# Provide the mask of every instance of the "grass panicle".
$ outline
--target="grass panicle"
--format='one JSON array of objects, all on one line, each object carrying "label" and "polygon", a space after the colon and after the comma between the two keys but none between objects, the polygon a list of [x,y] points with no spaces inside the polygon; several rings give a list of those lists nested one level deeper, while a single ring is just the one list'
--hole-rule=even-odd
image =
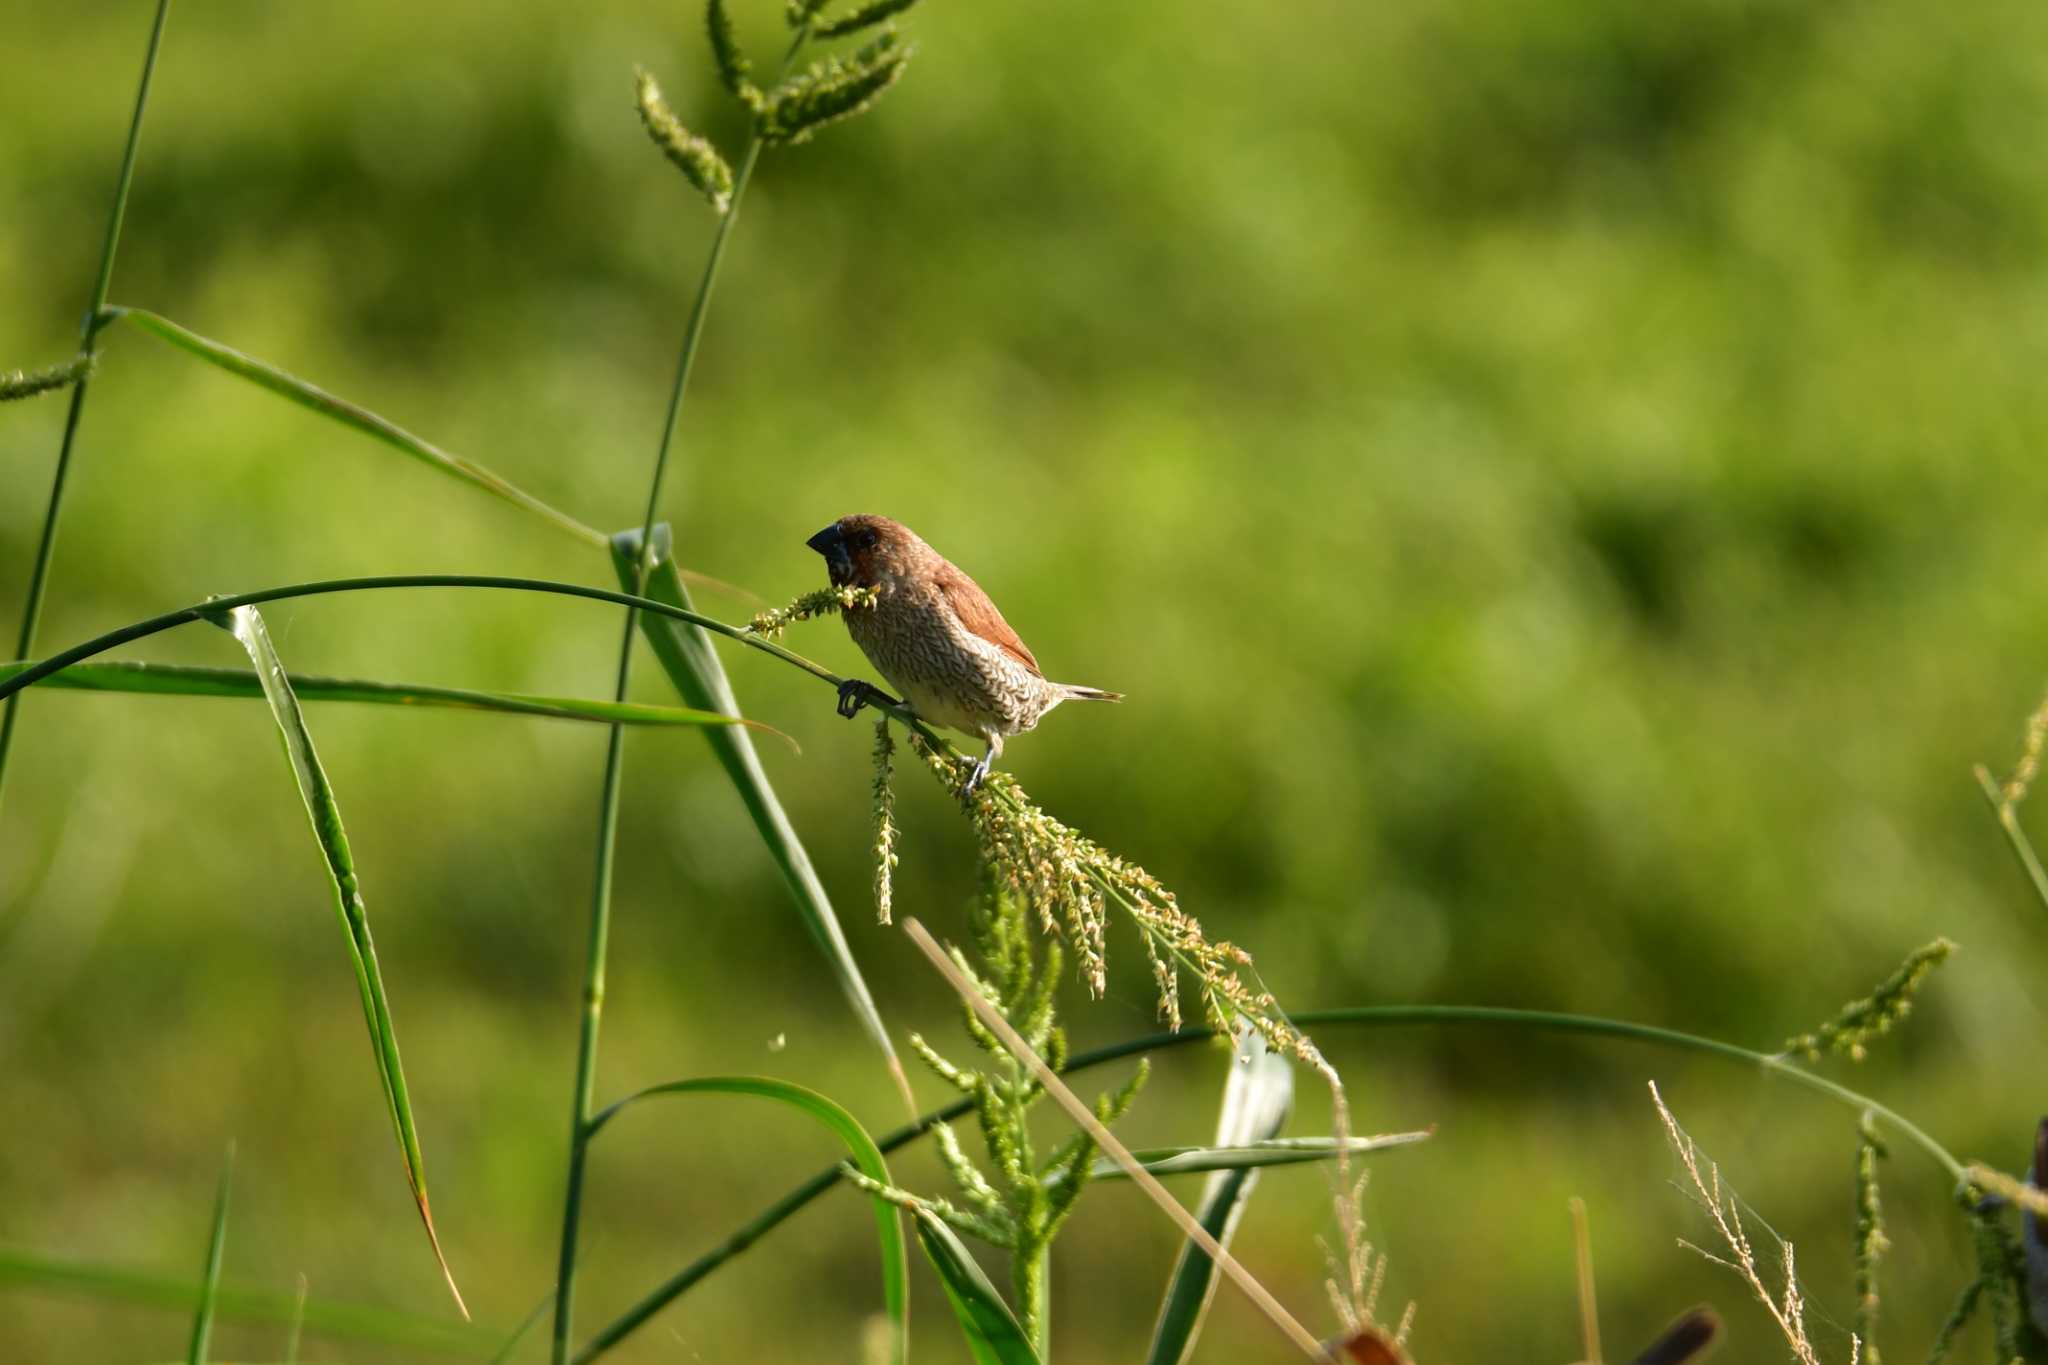
[{"label": "grass panicle", "polygon": [[894,28],[885,27],[880,35],[848,57],[829,57],[811,65],[807,70],[775,87],[765,98],[756,115],[757,136],[772,144],[793,144],[805,142],[824,126],[865,113],[901,77],[914,50],[901,42]]},{"label": "grass panicle", "polygon": [[708,42],[720,81],[733,96],[749,109],[759,111],[764,105],[763,94],[751,79],[751,65],[738,40],[734,23],[725,0],[707,0],[706,27]]},{"label": "grass panicle", "polygon": [[2048,696],[2044,696],[2036,710],[2029,716],[2024,728],[2021,753],[2009,775],[1998,787],[2002,803],[2008,809],[2015,808],[2025,800],[2039,773],[2044,749],[2048,744]]},{"label": "grass panicle", "polygon": [[96,367],[96,356],[90,352],[82,351],[70,361],[33,370],[18,369],[10,371],[0,371],[0,402],[19,400],[60,390],[89,378]]},{"label": "grass panicle", "polygon": [[1180,908],[1174,894],[1140,866],[1107,851],[1037,807],[1011,775],[996,770],[966,797],[970,763],[938,750],[914,731],[909,742],[947,791],[966,801],[983,863],[1002,889],[1031,911],[1046,934],[1062,936],[1079,959],[1079,971],[1091,994],[1100,998],[1107,988],[1106,929],[1108,907],[1113,903],[1133,921],[1152,958],[1160,1014],[1171,1029],[1183,1025],[1177,979],[1183,972],[1193,980],[1202,998],[1205,1020],[1226,1037],[1241,1021],[1258,1030],[1274,1049],[1322,1069],[1327,1066],[1309,1039],[1289,1022],[1271,993],[1245,980],[1254,967],[1249,953],[1229,942],[1208,940],[1198,922]]},{"label": "grass panicle", "polygon": [[879,598],[876,589],[844,586],[818,590],[798,596],[788,606],[762,611],[752,618],[748,627],[749,632],[768,638],[778,638],[791,624],[828,615],[872,608]]},{"label": "grass panicle", "polygon": [[[839,16],[816,22],[813,32],[821,39],[833,39],[851,35],[903,15],[917,4],[920,0],[868,0]],[[822,3],[814,3],[809,6],[813,12],[822,9]]]},{"label": "grass panicle", "polygon": [[1388,1269],[1387,1257],[1365,1239],[1364,1199],[1370,1172],[1363,1172],[1347,1186],[1340,1185],[1335,1194],[1335,1220],[1347,1240],[1341,1251],[1323,1244],[1326,1267],[1325,1292],[1347,1336],[1363,1333],[1384,1339],[1396,1351],[1404,1347],[1413,1325],[1418,1305],[1409,1301],[1396,1323],[1388,1325],[1378,1317],[1378,1304]]},{"label": "grass panicle", "polygon": [[[1040,1356],[1046,1355],[1047,1253],[1092,1175],[1098,1148],[1088,1132],[1078,1131],[1044,1157],[1037,1154],[1028,1124],[1028,1113],[1045,1098],[1046,1090],[969,1007],[963,1004],[963,1026],[986,1060],[973,1067],[950,1062],[916,1034],[910,1045],[937,1076],[972,1101],[993,1175],[984,1175],[969,1158],[949,1124],[937,1123],[934,1134],[940,1157],[965,1205],[897,1193],[907,1207],[928,1209],[958,1230],[1009,1252],[1017,1316]],[[991,882],[969,919],[976,961],[954,948],[952,962],[1049,1065],[1058,1069],[1067,1059],[1066,1035],[1056,1022],[1054,999],[1064,960],[1057,944],[1046,944],[1041,958],[1020,899]],[[1150,1073],[1143,1060],[1124,1086],[1098,1097],[1093,1110],[1105,1126],[1125,1114]]]},{"label": "grass panicle", "polygon": [[1864,1343],[1863,1356],[1868,1365],[1881,1365],[1881,1355],[1875,1341],[1875,1325],[1879,1308],[1878,1265],[1889,1244],[1884,1227],[1877,1169],[1878,1160],[1887,1155],[1870,1116],[1866,1115],[1860,1123],[1856,1170],[1855,1218],[1852,1248],[1855,1300],[1855,1336]]},{"label": "grass panicle", "polygon": [[[1680,1245],[1737,1273],[1773,1319],[1800,1365],[1821,1365],[1805,1323],[1805,1299],[1798,1279],[1794,1247],[1772,1233],[1778,1252],[1778,1289],[1769,1288],[1746,1227],[1742,1205],[1737,1193],[1723,1183],[1718,1165],[1706,1158],[1663,1101],[1655,1083],[1650,1082],[1650,1093],[1668,1140],[1686,1175],[1688,1197],[1707,1214],[1726,1253],[1715,1252],[1680,1238]],[[1860,1347],[1852,1336],[1851,1365],[1857,1360]]]},{"label": "grass panicle", "polygon": [[1788,1039],[1783,1051],[1814,1063],[1830,1052],[1846,1056],[1855,1062],[1865,1059],[1868,1042],[1887,1033],[1911,1011],[1915,996],[1924,978],[1952,955],[1956,946],[1945,938],[1938,938],[1917,949],[1868,996],[1846,1004],[1835,1018],[1815,1031]]},{"label": "grass panicle", "polygon": [[636,106],[650,139],[721,216],[730,211],[734,185],[733,171],[715,147],[707,140],[689,132],[664,99],[654,77],[643,68],[635,68]]},{"label": "grass panicle", "polygon": [[893,786],[893,745],[888,719],[885,715],[877,719],[873,754],[874,774],[872,789],[873,823],[873,884],[878,922],[885,925],[891,924],[893,903],[893,873],[899,862]]}]

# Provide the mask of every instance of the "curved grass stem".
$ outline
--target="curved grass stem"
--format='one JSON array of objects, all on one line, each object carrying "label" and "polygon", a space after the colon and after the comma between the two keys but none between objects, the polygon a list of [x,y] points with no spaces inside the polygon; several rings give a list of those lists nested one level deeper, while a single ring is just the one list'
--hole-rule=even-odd
[{"label": "curved grass stem", "polygon": [[[105,306],[135,166],[140,135],[169,7],[169,0],[158,0],[109,216],[91,300],[82,324],[82,349],[88,365],[73,386],[38,545],[29,580],[14,657],[27,658],[34,647],[73,452],[90,378],[90,360],[97,352],[100,315]],[[5,772],[20,703],[11,694],[0,708],[0,792],[4,792]]]},{"label": "curved grass stem", "polygon": [[[1747,1065],[1790,1080],[1861,1113],[1868,1112],[1927,1153],[1954,1181],[1964,1179],[1966,1166],[1925,1131],[1885,1105],[1798,1066],[1785,1057],[1656,1026],[1591,1016],[1482,1006],[1420,1005],[1347,1008],[1304,1012],[1289,1017],[1301,1027],[1389,1027],[1474,1026],[1585,1034],[1704,1054]],[[836,1166],[820,1171],[776,1201],[714,1248],[662,1283],[600,1332],[574,1358],[574,1365],[586,1365],[630,1335],[662,1309],[842,1180],[841,1167]],[[1210,1040],[1217,1035],[1212,1028],[1189,1028],[1176,1032],[1145,1035],[1074,1056],[1060,1072],[1070,1074],[1133,1056]],[[974,1102],[964,1098],[876,1139],[878,1149],[885,1155],[913,1142],[936,1125],[968,1114]]]},{"label": "curved grass stem", "polygon": [[[613,724],[609,729],[599,820],[563,1221],[555,1298],[551,1357],[555,1365],[565,1365],[572,1330],[582,1190],[592,1121],[596,1058],[602,1014],[618,811],[622,778],[624,726]],[[686,327],[646,500],[632,584],[634,597],[644,593],[653,553],[653,533],[682,407],[727,243],[764,145],[758,134],[751,138],[737,173],[727,209],[719,218]],[[614,702],[627,700],[638,617],[637,609],[627,607],[617,665]],[[785,69],[809,34],[807,26],[799,31],[784,63]]]}]

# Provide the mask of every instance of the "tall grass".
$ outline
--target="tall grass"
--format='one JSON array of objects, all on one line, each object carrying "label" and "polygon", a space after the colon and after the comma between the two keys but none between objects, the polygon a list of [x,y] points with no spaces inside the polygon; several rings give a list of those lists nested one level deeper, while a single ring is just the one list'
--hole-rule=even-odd
[{"label": "tall grass", "polygon": [[[771,83],[757,86],[724,0],[709,0],[705,27],[713,68],[749,127],[736,167],[677,118],[644,72],[634,88],[647,134],[717,217],[687,317],[637,522],[610,536],[365,407],[147,309],[109,304],[110,284],[169,3],[157,4],[77,361],[7,380],[8,398],[70,387],[70,405],[25,598],[16,661],[0,668],[0,784],[24,691],[37,683],[105,692],[261,698],[267,704],[332,890],[405,1178],[451,1296],[462,1301],[429,1210],[419,1129],[353,854],[302,703],[340,701],[457,707],[605,725],[556,1277],[544,1301],[554,1365],[597,1360],[824,1193],[846,1184],[866,1194],[880,1254],[890,1360],[908,1355],[907,1212],[972,1356],[1011,1365],[1050,1360],[1055,1346],[1046,1264],[1068,1209],[1093,1177],[1136,1181],[1189,1239],[1157,1310],[1150,1358],[1163,1365],[1192,1358],[1218,1272],[1235,1280],[1304,1356],[1333,1360],[1335,1351],[1226,1250],[1261,1169],[1309,1160],[1335,1163],[1392,1143],[1350,1137],[1338,1089],[1334,1137],[1283,1142],[1289,1056],[1336,1078],[1306,1029],[1493,1028],[1529,1047],[1539,1033],[1568,1033],[1703,1055],[1790,1082],[1856,1114],[1856,1347],[1873,1361],[1882,1237],[1876,1163],[1886,1137],[1917,1149],[1956,1193],[1978,1260],[1940,1339],[1950,1342],[1981,1304],[2003,1359],[2048,1360],[2048,1309],[2029,1286],[2031,1247],[2007,1224],[2029,1195],[1996,1171],[1958,1157],[1916,1120],[1814,1069],[1833,1055],[1855,1059],[1900,1021],[1950,945],[1939,939],[1829,1021],[1772,1052],[1622,1020],[1461,1004],[1291,1011],[1263,987],[1245,951],[1212,939],[1152,875],[1050,815],[1004,775],[969,796],[963,757],[907,707],[878,698],[875,872],[877,907],[886,923],[900,846],[894,822],[888,725],[899,724],[940,783],[963,800],[986,876],[1013,900],[1015,928],[982,943],[980,962],[946,952],[912,919],[907,929],[967,1005],[966,1031],[1002,1069],[961,1069],[918,1039],[918,1053],[965,1097],[919,1116],[893,1041],[818,876],[754,754],[749,729],[710,640],[736,641],[839,691],[854,683],[767,637],[807,611],[771,613],[749,628],[695,609],[663,510],[693,370],[706,337],[713,291],[764,153],[866,111],[902,76],[910,53],[893,27],[916,0],[870,0],[830,14],[821,0],[788,0],[788,44]],[[512,505],[607,557],[619,590],[498,575],[391,575],[295,583],[212,598],[132,623],[40,659],[32,658],[88,386],[103,329],[118,321]],[[628,726],[700,728],[751,818],[913,1120],[878,1139],[838,1100],[778,1078],[715,1075],[655,1083],[603,1107],[597,1092]],[[596,1139],[628,1107],[677,1096],[759,1099],[823,1125],[850,1155],[789,1192],[579,1343],[576,1320],[586,1184]],[[266,603],[396,589],[521,592],[624,607],[609,701],[291,674],[256,608]],[[1107,1127],[1136,1097],[1135,1082],[1089,1106],[1061,1078],[1198,1040],[1233,1040],[1241,1050],[1213,1143],[1133,1152]],[[1051,1010],[1060,968],[1037,966],[1023,926],[1026,906],[1046,932],[1063,940],[1095,995],[1108,986],[1106,910],[1121,910],[1145,948],[1169,1030],[1068,1058]],[[1682,1164],[1732,1257],[1802,1360],[1820,1359],[1805,1329],[1789,1245],[1780,1289],[1764,1288],[1739,1205],[1658,1097],[1656,1103]],[[91,662],[105,651],[199,621],[224,627],[243,647],[252,669]],[[187,1356],[204,1362],[217,1312],[277,1315],[276,1301],[236,1297],[220,1287],[229,1188],[223,1172]],[[305,1304],[291,1310],[320,1331],[424,1340],[479,1354],[491,1338]],[[1980,777],[2020,865],[2047,906],[2048,881],[2017,819],[2048,726],[2034,725],[2023,765],[2003,787]],[[931,1133],[966,1207],[897,1186],[885,1156]],[[1346,1310],[1369,1258],[1345,1214],[1355,1190],[1340,1173],[1334,1203],[1342,1236],[1335,1293],[1345,1334],[1377,1332]],[[0,1272],[113,1296],[184,1290],[20,1257]],[[1046,1095],[1068,1110],[1075,1129],[1049,1159],[1034,1157],[1024,1111]],[[634,660],[644,640],[684,705],[655,707],[629,701]],[[973,1113],[1000,1178],[987,1177],[965,1158],[949,1123]],[[976,1238],[1017,1258],[1007,1304],[967,1242]],[[1191,1215],[1159,1180],[1190,1172],[1217,1172]],[[1207,1026],[1180,1027],[1181,979],[1195,982]]]}]

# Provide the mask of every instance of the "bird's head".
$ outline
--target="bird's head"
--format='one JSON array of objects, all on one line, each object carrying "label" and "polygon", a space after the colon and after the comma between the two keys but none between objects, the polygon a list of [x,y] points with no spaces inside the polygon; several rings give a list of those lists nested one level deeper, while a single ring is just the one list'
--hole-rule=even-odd
[{"label": "bird's head", "polygon": [[876,589],[888,580],[909,575],[923,542],[904,525],[883,516],[861,514],[844,516],[808,539],[806,544],[825,558],[832,584],[836,587],[852,586]]}]

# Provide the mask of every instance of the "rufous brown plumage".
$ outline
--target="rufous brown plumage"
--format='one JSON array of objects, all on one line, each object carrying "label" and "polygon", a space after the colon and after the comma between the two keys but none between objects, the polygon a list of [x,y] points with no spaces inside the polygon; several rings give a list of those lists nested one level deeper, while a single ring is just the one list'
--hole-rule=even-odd
[{"label": "rufous brown plumage", "polygon": [[[1032,654],[980,586],[903,524],[877,515],[849,515],[811,537],[806,544],[825,558],[833,586],[869,588],[876,594],[874,605],[845,612],[849,632],[872,664],[897,689],[922,720],[982,738],[988,749],[970,777],[969,790],[984,778],[1008,736],[1031,730],[1047,712],[1066,700],[1119,701],[1120,694],[1047,680]],[[842,695],[842,713],[852,715],[862,701],[857,685]]]}]

